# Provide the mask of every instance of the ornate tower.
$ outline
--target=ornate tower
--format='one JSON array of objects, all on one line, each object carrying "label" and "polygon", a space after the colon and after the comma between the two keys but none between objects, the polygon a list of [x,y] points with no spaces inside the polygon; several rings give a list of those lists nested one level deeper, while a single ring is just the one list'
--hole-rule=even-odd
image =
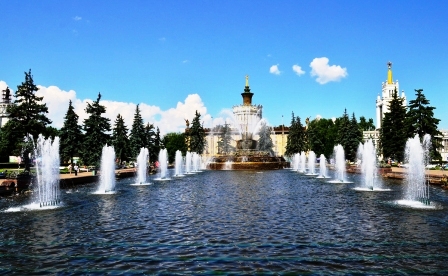
[{"label": "ornate tower", "polygon": [[249,76],[246,76],[246,83],[243,94],[241,93],[243,100],[243,105],[238,105],[233,107],[233,113],[239,128],[241,135],[241,140],[237,141],[237,149],[256,149],[256,141],[252,139],[255,129],[257,125],[262,118],[262,105],[252,105],[252,99],[253,93],[250,92],[249,83]]},{"label": "ornate tower", "polygon": [[7,123],[9,119],[9,115],[7,112],[7,107],[12,104],[11,101],[11,95],[9,87],[6,88],[6,89],[2,91],[2,99],[0,103],[0,127],[2,127]]},{"label": "ornate tower", "polygon": [[[387,64],[388,68],[387,81],[382,83],[382,91],[381,96],[379,95],[377,96],[376,105],[376,129],[380,129],[382,120],[384,118],[384,114],[389,112],[389,104],[392,99],[393,94],[396,88],[398,94],[399,92],[399,84],[397,79],[394,83],[392,76],[392,63],[389,61]],[[401,98],[403,98],[403,105],[406,106],[406,99],[404,91],[402,91]]]}]

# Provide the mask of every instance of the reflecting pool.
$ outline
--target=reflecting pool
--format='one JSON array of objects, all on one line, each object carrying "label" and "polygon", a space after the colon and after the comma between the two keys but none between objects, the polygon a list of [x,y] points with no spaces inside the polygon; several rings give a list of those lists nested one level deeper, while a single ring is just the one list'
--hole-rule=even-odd
[{"label": "reflecting pool", "polygon": [[190,274],[285,274],[289,272],[297,274],[404,274],[431,275],[448,273],[448,193],[437,187],[430,187],[431,198],[438,208],[431,210],[407,208],[395,203],[403,197],[404,183],[385,180],[384,187],[392,190],[387,192],[362,192],[352,189],[360,185],[361,175],[347,175],[351,183],[333,184],[289,170],[256,172],[232,171],[208,171],[166,181],[151,181],[153,185],[133,186],[134,178],[116,181],[116,194],[95,194],[97,183],[61,190],[62,208],[34,211],[4,212],[8,209],[28,204],[33,196],[0,199],[1,230],[0,235],[0,274],[14,275],[45,274]]}]

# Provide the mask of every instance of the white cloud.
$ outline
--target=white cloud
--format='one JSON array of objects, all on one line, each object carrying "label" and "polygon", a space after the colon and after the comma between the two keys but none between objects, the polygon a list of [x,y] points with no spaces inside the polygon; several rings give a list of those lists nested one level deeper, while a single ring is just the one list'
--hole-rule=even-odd
[{"label": "white cloud", "polygon": [[302,70],[301,66],[297,65],[293,65],[292,68],[293,71],[299,76],[305,74],[305,71]]},{"label": "white cloud", "polygon": [[269,71],[271,71],[269,72],[276,75],[280,75],[281,73],[281,72],[278,67],[278,64],[276,65],[271,66]]},{"label": "white cloud", "polygon": [[[73,105],[76,111],[76,107],[81,105],[81,101],[76,99],[76,94],[75,90],[65,91],[55,86],[46,87],[39,85],[36,86],[40,89],[36,92],[36,96],[43,97],[42,102],[46,104],[49,112],[46,116],[53,121],[52,125],[57,128],[61,128],[63,125],[64,117],[67,111],[68,107],[69,100],[72,100]],[[78,116],[80,114],[77,112]]]},{"label": "white cloud", "polygon": [[78,16],[75,16],[73,19],[73,20],[78,21],[82,20],[82,17]]},{"label": "white cloud", "polygon": [[[6,82],[1,80],[0,81],[0,92],[1,92],[7,88],[8,86]],[[10,87],[11,92],[12,94],[12,91]]]},{"label": "white cloud", "polygon": [[[185,119],[192,121],[195,115],[196,109],[201,115],[201,123],[206,127],[211,127],[217,124],[222,124],[226,121],[233,124],[233,115],[231,110],[223,110],[218,116],[213,118],[210,114],[207,114],[207,109],[201,98],[198,94],[189,94],[183,102],[178,102],[176,106],[163,111],[159,106],[145,104],[140,102],[139,107],[144,123],[150,123],[159,128],[162,135],[171,132],[183,132],[186,126]],[[63,125],[65,116],[71,99],[74,110],[79,117],[78,124],[82,125],[87,116],[86,111],[87,103],[91,103],[97,98],[97,94],[93,99],[78,99],[75,90],[65,91],[56,86],[51,86],[47,87],[40,85],[36,86],[40,89],[36,92],[36,96],[43,97],[42,101],[48,108],[47,116],[52,122],[52,126],[60,129]],[[106,112],[103,116],[109,118],[112,128],[119,113],[122,116],[128,129],[131,129],[136,107],[136,103],[105,100],[103,94],[100,104],[106,107]],[[0,81],[0,92],[7,87],[6,81]],[[13,90],[10,91],[13,95]]]},{"label": "white cloud", "polygon": [[[200,114],[205,127],[211,125],[212,117],[207,113],[207,109],[198,94],[191,94],[186,97],[185,102],[178,102],[176,106],[167,110],[163,110],[157,106],[140,103],[139,107],[144,123],[150,123],[159,128],[162,135],[171,132],[183,132],[185,128],[185,118],[191,122],[195,115],[196,109]],[[75,90],[65,91],[55,86],[46,87],[38,85],[39,90],[35,94],[43,98],[42,102],[46,104],[48,108],[48,112],[47,117],[53,121],[52,126],[60,129],[63,125],[65,115],[68,109],[70,99],[75,111],[79,118],[78,124],[82,125],[87,116],[85,110],[87,103],[91,103],[97,98],[91,99],[78,99]],[[129,130],[132,126],[133,119],[135,112],[136,104],[127,102],[104,100],[104,94],[99,103],[107,108],[104,116],[110,119],[112,128],[119,113],[122,116]],[[4,86],[6,89],[6,84],[0,80],[0,88]]]},{"label": "white cloud", "polygon": [[212,122],[209,125],[209,127],[220,125],[229,124],[233,126],[236,126],[237,124],[235,121],[235,117],[234,117],[232,109],[227,109],[227,108],[221,110],[217,118],[213,118]]},{"label": "white cloud", "polygon": [[317,76],[316,81],[321,84],[324,84],[333,81],[338,81],[342,78],[348,76],[347,69],[342,67],[338,65],[328,65],[329,59],[325,57],[319,58],[314,58],[310,65],[312,69],[311,73],[310,73],[312,77]]},{"label": "white cloud", "polygon": [[182,63],[185,63],[183,64],[188,63],[189,63],[189,60],[183,60]]}]

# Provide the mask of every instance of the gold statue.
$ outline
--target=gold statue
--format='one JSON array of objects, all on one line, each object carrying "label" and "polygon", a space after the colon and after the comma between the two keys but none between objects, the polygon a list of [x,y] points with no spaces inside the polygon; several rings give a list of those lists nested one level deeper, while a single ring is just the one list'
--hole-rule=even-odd
[{"label": "gold statue", "polygon": [[245,77],[246,81],[246,85],[244,86],[249,86],[249,77],[247,74]]}]

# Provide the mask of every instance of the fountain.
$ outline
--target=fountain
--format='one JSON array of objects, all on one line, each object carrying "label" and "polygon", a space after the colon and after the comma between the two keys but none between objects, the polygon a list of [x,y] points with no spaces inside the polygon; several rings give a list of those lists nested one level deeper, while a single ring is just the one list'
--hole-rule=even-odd
[{"label": "fountain", "polygon": [[139,154],[137,158],[137,172],[136,183],[130,185],[148,185],[151,184],[147,182],[147,176],[148,168],[147,170],[149,152],[147,148],[142,147]]},{"label": "fountain", "polygon": [[186,153],[185,162],[185,172],[186,174],[190,174],[194,173],[192,171],[192,156],[191,152],[187,151]]},{"label": "fountain", "polygon": [[324,154],[321,154],[320,157],[319,165],[320,169],[319,176],[316,178],[328,178],[327,174],[326,159]]},{"label": "fountain", "polygon": [[371,138],[363,144],[360,143],[357,154],[359,162],[357,164],[361,166],[361,170],[363,182],[363,186],[354,188],[355,190],[362,191],[390,191],[390,189],[382,189],[382,184],[381,180],[378,176],[377,168],[376,163],[377,163],[376,156],[376,149]]},{"label": "fountain", "polygon": [[[5,210],[5,212],[15,212],[31,210],[41,210],[57,208],[61,205],[59,180],[60,178],[59,168],[60,164],[59,149],[59,137],[55,137],[52,143],[50,138],[46,139],[40,134],[37,140],[37,146],[34,146],[33,138],[30,136],[25,138],[25,141],[33,144],[33,151],[36,162],[36,172],[37,180],[34,186],[34,193],[36,196],[33,203],[18,207],[11,207]],[[17,177],[17,183],[21,180]]]},{"label": "fountain", "polygon": [[306,171],[306,153],[303,151],[302,150],[300,157],[300,171],[301,173],[305,173]]},{"label": "fountain", "polygon": [[308,173],[305,175],[313,176],[318,175],[315,172],[316,154],[315,155],[314,151],[310,151],[308,155]]},{"label": "fountain", "polygon": [[194,152],[192,155],[192,162],[193,172],[199,172],[200,170],[200,155],[198,153]]},{"label": "fountain", "polygon": [[300,163],[300,153],[296,153],[296,155],[295,153],[292,159],[292,169],[293,171],[297,171],[297,172],[299,171]]},{"label": "fountain", "polygon": [[116,183],[115,176],[115,151],[113,146],[109,146],[105,145],[102,150],[101,163],[100,169],[101,173],[100,176],[100,184],[98,190],[94,193],[99,194],[111,194],[115,193],[115,181]]},{"label": "fountain", "polygon": [[37,192],[39,207],[56,206],[60,204],[60,191],[59,180],[60,176],[59,171],[60,160],[59,153],[59,137],[55,137],[52,143],[50,138],[46,139],[40,134],[37,141],[36,158],[38,160],[36,163],[37,185],[34,190]]},{"label": "fountain", "polygon": [[175,172],[174,176],[176,177],[180,177],[185,176],[182,173],[183,163],[183,159],[182,154],[180,150],[177,150],[175,154]]},{"label": "fountain", "polygon": [[[270,152],[260,151],[257,150],[257,142],[254,138],[254,134],[255,134],[262,118],[262,105],[252,105],[252,96],[254,95],[250,90],[248,80],[248,76],[246,76],[246,84],[244,91],[241,95],[243,99],[243,103],[240,105],[233,106],[233,112],[239,134],[241,139],[236,141],[236,152],[232,155],[213,156],[207,166],[208,169],[217,170],[229,169],[229,166],[233,170],[261,170],[282,169],[285,167],[289,167],[289,163],[282,157],[271,156]],[[232,162],[230,166],[228,162]]]},{"label": "fountain", "polygon": [[409,138],[406,144],[405,153],[405,160],[409,165],[405,179],[406,185],[405,199],[396,201],[400,205],[416,208],[435,208],[435,205],[429,200],[429,185],[426,184],[425,177],[425,167],[428,161],[428,154],[430,146],[430,135],[426,134],[423,139],[423,143],[421,143],[418,134],[413,138]]},{"label": "fountain", "polygon": [[165,149],[161,149],[159,153],[159,157],[158,161],[159,163],[159,172],[160,170],[159,178],[154,179],[156,180],[170,180],[170,179],[167,174],[168,173],[167,166],[168,165],[167,150]]},{"label": "fountain", "polygon": [[331,183],[353,183],[348,181],[345,179],[346,170],[345,153],[343,148],[342,145],[338,144],[338,145],[334,147],[334,153],[335,163],[334,167],[335,171],[335,179],[327,182]]}]

